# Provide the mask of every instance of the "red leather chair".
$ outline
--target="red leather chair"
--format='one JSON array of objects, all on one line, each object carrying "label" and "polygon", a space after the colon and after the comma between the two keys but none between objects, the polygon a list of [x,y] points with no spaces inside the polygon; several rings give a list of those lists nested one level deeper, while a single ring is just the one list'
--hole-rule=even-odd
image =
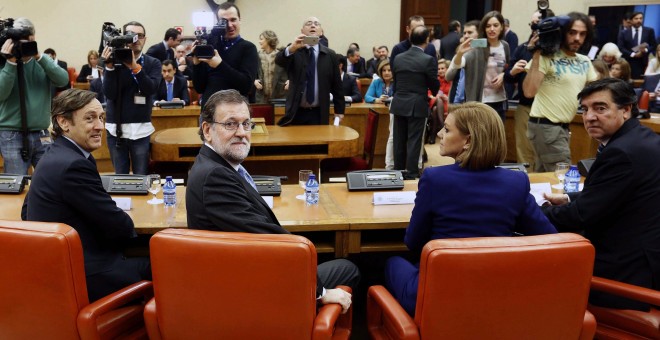
[{"label": "red leather chair", "polygon": [[317,255],[313,244],[304,237],[292,235],[274,235],[234,233],[193,230],[170,229],[159,232],[152,237],[150,244],[155,297],[148,303],[144,313],[150,339],[349,339],[351,330],[351,311],[340,316],[341,307],[335,304],[325,305],[316,311],[316,285]]},{"label": "red leather chair", "polygon": [[146,301],[153,296],[151,282],[144,281],[134,284],[90,304],[88,300],[81,242],[76,231],[65,224],[15,221],[0,221],[0,339],[114,339],[118,338],[147,339],[143,321],[143,304],[133,302],[140,299]]},{"label": "red leather chair", "polygon": [[359,93],[363,95],[362,96],[362,100],[359,102],[364,102],[364,94],[362,94],[362,89],[362,85],[360,79],[358,78],[356,78],[357,88]]},{"label": "red leather chair", "polygon": [[274,108],[273,104],[250,104],[252,111],[252,118],[264,118],[266,125],[274,125]]},{"label": "red leather chair", "polygon": [[594,248],[587,239],[575,234],[554,234],[548,235],[521,237],[501,237],[433,240],[426,244],[422,251],[416,312],[414,321],[383,286],[369,287],[367,305],[368,330],[373,339],[592,339],[596,326],[594,318],[586,309],[594,258]]},{"label": "red leather chair", "polygon": [[75,67],[69,67],[71,66],[67,67],[67,70],[69,78],[69,82],[72,88],[77,78],[77,73]]},{"label": "red leather chair", "polygon": [[638,101],[638,108],[641,109],[648,110],[649,108],[649,92],[647,91],[643,91],[640,96],[639,100]]},{"label": "red leather chair", "polygon": [[[654,307],[648,312],[633,310],[625,310],[601,307],[589,304],[588,309],[597,319],[596,339],[660,339],[660,310]],[[601,291],[651,304],[656,306],[660,306],[660,291],[659,291],[598,277],[593,277],[592,282],[591,289]]]},{"label": "red leather chair", "polygon": [[373,162],[375,150],[379,118],[379,113],[371,109],[369,109],[367,125],[364,136],[364,148],[363,155],[360,157],[337,158],[323,159],[320,164],[321,173],[323,182],[327,182],[330,175],[340,175],[345,176],[347,172],[361,170],[371,170],[373,167]]}]

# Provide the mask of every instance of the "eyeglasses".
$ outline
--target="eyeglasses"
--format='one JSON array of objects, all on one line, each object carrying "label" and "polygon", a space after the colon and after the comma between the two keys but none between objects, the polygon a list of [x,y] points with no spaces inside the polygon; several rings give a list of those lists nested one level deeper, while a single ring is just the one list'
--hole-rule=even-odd
[{"label": "eyeglasses", "polygon": [[316,21],[308,21],[304,23],[304,26],[310,26],[314,25],[315,26],[319,26],[321,25],[320,22]]},{"label": "eyeglasses", "polygon": [[136,33],[131,31],[127,31],[124,33],[129,34],[131,33],[137,35],[139,39],[143,39],[145,38],[145,34],[143,33]]},{"label": "eyeglasses", "polygon": [[257,125],[251,121],[248,120],[241,123],[233,121],[223,123],[214,121],[212,121],[212,123],[222,125],[226,130],[230,131],[234,131],[238,129],[239,125],[243,127],[244,131],[251,131]]}]

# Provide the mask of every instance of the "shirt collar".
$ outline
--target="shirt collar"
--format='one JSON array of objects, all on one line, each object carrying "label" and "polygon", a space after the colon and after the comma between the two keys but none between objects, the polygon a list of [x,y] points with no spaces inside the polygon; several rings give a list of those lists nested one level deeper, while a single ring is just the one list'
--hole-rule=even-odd
[{"label": "shirt collar", "polygon": [[[240,164],[236,165],[230,162],[225,159],[230,166],[236,171],[238,171],[238,169],[240,166]],[[217,154],[224,159],[224,157],[223,157],[219,154],[217,152],[213,147],[212,145],[205,141],[204,144],[205,145],[215,152]]]},{"label": "shirt collar", "polygon": [[68,140],[72,143],[82,152],[84,157],[88,159],[91,153],[85,150],[78,145],[75,141],[68,137],[63,135],[62,137],[66,138]]}]

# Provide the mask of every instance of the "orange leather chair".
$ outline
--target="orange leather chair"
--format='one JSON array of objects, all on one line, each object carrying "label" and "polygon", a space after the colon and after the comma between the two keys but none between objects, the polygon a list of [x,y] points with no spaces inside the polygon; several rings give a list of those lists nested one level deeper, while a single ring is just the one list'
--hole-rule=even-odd
[{"label": "orange leather chair", "polygon": [[69,67],[71,66],[67,67],[67,70],[69,78],[69,82],[72,87],[76,81],[76,79],[78,75],[76,71],[75,67]]},{"label": "orange leather chair", "polygon": [[363,155],[359,157],[335,158],[323,159],[320,164],[321,173],[323,182],[327,182],[330,175],[340,175],[345,176],[346,172],[362,170],[370,170],[373,168],[373,164],[376,142],[379,119],[379,113],[371,109],[369,109],[367,125],[364,136],[364,146]]},{"label": "orange leather chair", "polygon": [[316,285],[317,255],[313,244],[304,237],[292,235],[273,235],[219,232],[196,230],[168,229],[155,234],[150,241],[150,247],[155,296],[146,306],[144,314],[150,339],[349,339],[351,330],[351,311],[340,316],[341,308],[335,304],[326,305],[316,310]]},{"label": "orange leather chair", "polygon": [[647,91],[643,91],[640,96],[639,100],[638,101],[638,108],[641,109],[648,110],[649,108],[649,92]]},{"label": "orange leather chair", "polygon": [[[588,309],[597,319],[596,339],[660,339],[660,311],[652,306],[649,312],[633,310],[625,310],[601,307],[593,305],[589,305]],[[642,301],[656,306],[660,306],[660,291],[650,289],[607,279],[593,276],[591,289],[601,291],[635,300]]]},{"label": "orange leather chair", "polygon": [[550,235],[519,237],[500,237],[432,240],[422,250],[416,312],[414,321],[383,286],[373,286],[368,289],[367,316],[368,330],[373,339],[592,339],[596,326],[594,318],[586,309],[594,258],[594,248],[587,239],[575,234],[554,234]]},{"label": "orange leather chair", "polygon": [[76,231],[65,224],[15,221],[0,221],[0,339],[114,339],[122,337],[133,339],[147,339],[143,321],[143,304],[133,302],[140,299],[146,301],[153,296],[151,282],[142,281],[127,287],[90,304],[88,300],[81,242]]}]

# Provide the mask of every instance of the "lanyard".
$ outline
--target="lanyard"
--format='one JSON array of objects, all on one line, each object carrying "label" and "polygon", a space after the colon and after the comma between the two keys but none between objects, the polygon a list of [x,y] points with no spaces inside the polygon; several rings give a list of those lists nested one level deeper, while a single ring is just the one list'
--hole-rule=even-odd
[{"label": "lanyard", "polygon": [[[135,74],[129,68],[129,71],[135,82],[138,87],[138,92],[139,90],[139,83],[137,79]],[[144,57],[142,54],[139,59],[136,61],[142,66],[144,66]]]}]

